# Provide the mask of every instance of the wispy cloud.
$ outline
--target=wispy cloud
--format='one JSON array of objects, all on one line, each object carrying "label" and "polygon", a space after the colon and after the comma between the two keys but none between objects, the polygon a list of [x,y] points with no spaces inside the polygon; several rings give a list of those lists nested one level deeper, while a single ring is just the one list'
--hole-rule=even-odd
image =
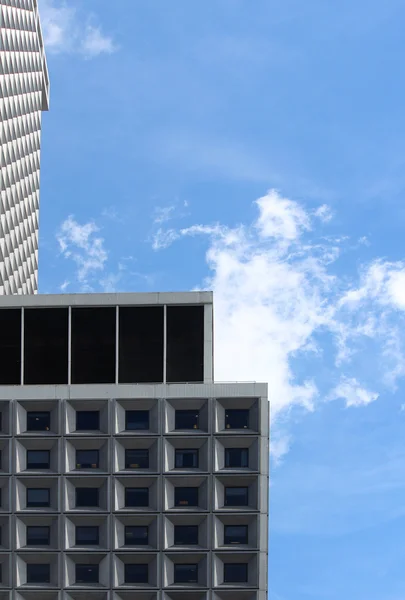
[{"label": "wispy cloud", "polygon": [[[82,224],[75,220],[74,216],[70,215],[62,224],[57,234],[57,238],[60,250],[64,257],[73,261],[76,266],[76,278],[81,287],[82,291],[91,291],[93,278],[103,272],[108,258],[108,254],[104,246],[104,239],[98,235],[99,229],[96,224],[92,221]],[[68,287],[66,282],[64,282],[64,290]]]},{"label": "wispy cloud", "polygon": [[111,36],[105,34],[99,24],[92,23],[96,20],[93,14],[79,15],[76,10],[62,0],[39,0],[39,6],[46,50],[51,53],[57,53],[68,52],[80,54],[85,58],[94,58],[102,54],[111,54],[119,48]]},{"label": "wispy cloud", "polygon": [[342,376],[340,383],[332,391],[329,396],[330,400],[339,399],[345,399],[347,408],[348,407],[364,406],[378,399],[379,394],[366,389],[360,385],[358,381],[354,378],[349,378]]},{"label": "wispy cloud", "polygon": [[[272,190],[256,201],[257,215],[253,223],[232,228],[222,224],[198,224],[180,229],[160,227],[153,240],[154,250],[160,250],[176,242],[199,235],[207,238],[208,247],[206,258],[210,273],[202,287],[214,289],[216,316],[216,376],[218,380],[260,380],[269,382],[272,419],[281,424],[280,435],[272,445],[277,461],[288,451],[291,441],[282,425],[282,416],[296,405],[312,411],[322,399],[343,398],[347,407],[366,406],[394,387],[396,379],[405,375],[404,333],[405,299],[405,264],[375,261],[361,269],[360,276],[352,282],[340,279],[335,272],[335,262],[342,252],[353,249],[346,237],[330,239],[318,235],[318,229],[330,220],[331,210],[325,205],[312,214],[299,203]],[[308,366],[301,372],[293,367],[298,357]]]}]

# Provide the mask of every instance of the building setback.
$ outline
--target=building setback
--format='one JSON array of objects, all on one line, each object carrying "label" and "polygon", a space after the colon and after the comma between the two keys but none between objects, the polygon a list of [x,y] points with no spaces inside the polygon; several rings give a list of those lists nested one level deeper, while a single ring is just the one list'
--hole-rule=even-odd
[{"label": "building setback", "polygon": [[36,0],[0,0],[0,294],[29,294],[37,292],[38,270],[38,236],[41,122],[42,111],[49,109],[49,80]]},{"label": "building setback", "polygon": [[212,294],[196,293],[6,296],[0,297],[0,451],[0,600],[266,600],[267,590],[269,409],[265,383],[214,383]]}]

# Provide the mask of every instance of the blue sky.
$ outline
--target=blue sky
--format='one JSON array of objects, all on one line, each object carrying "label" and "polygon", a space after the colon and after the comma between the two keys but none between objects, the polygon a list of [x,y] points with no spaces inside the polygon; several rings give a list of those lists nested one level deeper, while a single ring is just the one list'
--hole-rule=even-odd
[{"label": "blue sky", "polygon": [[51,111],[43,117],[40,259],[40,292],[185,290],[206,287],[214,289],[216,301],[216,379],[268,381],[272,411],[271,530],[269,600],[405,600],[403,531],[405,527],[405,259],[404,242],[405,141],[404,0],[340,0],[339,4],[320,0],[172,0],[69,0],[40,0],[51,80]]}]

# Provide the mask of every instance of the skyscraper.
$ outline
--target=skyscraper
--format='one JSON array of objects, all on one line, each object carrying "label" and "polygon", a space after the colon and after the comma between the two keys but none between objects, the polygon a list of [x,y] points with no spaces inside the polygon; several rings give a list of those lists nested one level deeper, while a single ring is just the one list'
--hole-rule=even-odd
[{"label": "skyscraper", "polygon": [[49,107],[49,81],[40,22],[36,0],[0,0],[0,294],[23,294],[36,293],[38,276],[38,243],[41,113]]},{"label": "skyscraper", "polygon": [[4,296],[0,299],[0,517],[0,600],[267,600],[267,576],[269,411],[266,383],[215,383],[213,379],[213,310],[211,292],[191,293]]}]

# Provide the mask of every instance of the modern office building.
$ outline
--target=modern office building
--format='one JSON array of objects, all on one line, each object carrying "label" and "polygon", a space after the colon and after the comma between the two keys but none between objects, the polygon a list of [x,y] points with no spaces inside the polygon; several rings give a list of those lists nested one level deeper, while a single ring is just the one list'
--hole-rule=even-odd
[{"label": "modern office building", "polygon": [[37,292],[40,155],[41,123],[42,111],[49,109],[49,81],[36,0],[0,0],[0,294],[28,294]]},{"label": "modern office building", "polygon": [[266,384],[251,383],[213,383],[213,317],[211,292],[191,293],[3,296],[0,300],[0,600],[266,600],[267,590],[269,411]]}]

